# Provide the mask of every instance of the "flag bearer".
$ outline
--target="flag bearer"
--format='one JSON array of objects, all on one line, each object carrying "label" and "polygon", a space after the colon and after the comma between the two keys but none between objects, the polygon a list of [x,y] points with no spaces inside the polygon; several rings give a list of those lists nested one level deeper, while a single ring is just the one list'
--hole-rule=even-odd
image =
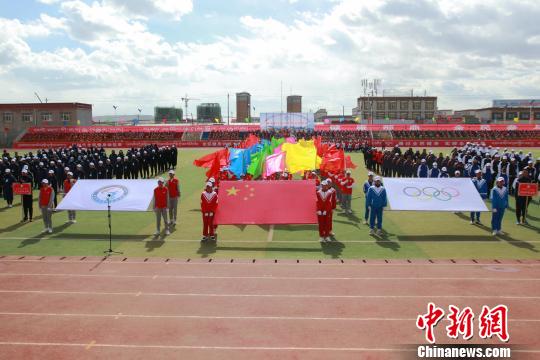
[{"label": "flag bearer", "polygon": [[5,169],[5,174],[2,181],[3,191],[3,196],[7,203],[7,208],[12,208],[13,206],[13,190],[12,186],[16,181],[15,177],[12,175],[10,167]]},{"label": "flag bearer", "polygon": [[43,232],[52,233],[52,211],[54,204],[54,196],[55,198],[54,189],[50,185],[48,179],[42,179],[42,186],[40,190],[38,203],[41,210],[43,220],[45,227]]},{"label": "flag bearer", "polygon": [[492,233],[495,237],[495,235],[502,234],[501,228],[502,220],[504,215],[505,209],[509,207],[508,196],[508,191],[505,186],[505,181],[503,177],[498,177],[496,182],[496,186],[491,190],[490,198],[492,203]]},{"label": "flag bearer", "polygon": [[[67,194],[71,189],[75,183],[77,179],[74,179],[73,174],[70,170],[67,174],[67,178],[65,179],[63,183],[64,193],[64,198]],[[72,224],[76,223],[76,211],[74,210],[68,210],[68,218],[67,223],[71,223]]]},{"label": "flag bearer", "polygon": [[[329,229],[329,235],[334,238],[335,234],[333,231],[333,213],[336,208],[337,200],[336,191],[332,185],[332,180],[328,179],[327,180],[328,186],[328,190],[331,194],[331,209],[328,221]],[[318,191],[321,187],[320,187],[316,190]]]},{"label": "flag bearer", "polygon": [[325,180],[320,184],[322,185],[321,189],[317,193],[317,214],[318,218],[320,242],[323,243],[333,241],[330,237],[330,225],[332,208],[333,196],[332,192],[329,189],[329,184],[327,180]]},{"label": "flag bearer", "polygon": [[161,220],[162,216],[164,221],[165,233],[167,235],[171,234],[170,233],[168,226],[167,212],[168,200],[168,191],[164,184],[163,178],[158,178],[158,186],[154,190],[154,211],[156,215],[156,232],[153,234],[156,236],[160,234]]},{"label": "flag bearer", "polygon": [[369,214],[370,216],[370,210],[367,201],[367,193],[369,189],[373,184],[373,178],[374,174],[370,171],[368,174],[368,179],[364,182],[363,186],[363,190],[365,197],[366,195],[365,202],[365,207],[364,224],[368,224]]},{"label": "flag bearer", "polygon": [[[487,182],[482,176],[482,172],[480,169],[476,169],[478,170],[475,170],[475,176],[472,180],[472,182],[482,198],[482,199],[486,199],[488,194]],[[475,223],[477,224],[481,224],[480,219],[480,212],[470,212],[471,224],[471,225]]]},{"label": "flag bearer", "polygon": [[[25,222],[28,220],[32,223],[33,213],[33,192],[27,195],[22,195],[22,199],[23,213],[24,217],[22,221]],[[26,168],[23,168],[20,179],[20,183],[25,184],[23,183],[28,183],[32,188],[33,179]]]},{"label": "flag bearer", "polygon": [[169,179],[167,182],[167,187],[169,191],[169,213],[170,225],[176,224],[177,218],[177,213],[178,201],[180,197],[180,193],[179,182],[177,178],[175,178],[175,174],[174,170],[169,170]]},{"label": "flag bearer", "polygon": [[385,188],[382,186],[380,177],[376,176],[374,180],[374,185],[371,186],[368,191],[366,200],[367,204],[370,209],[370,234],[374,234],[375,222],[377,227],[377,234],[380,235],[382,234],[383,208],[387,206],[387,197]]},{"label": "flag bearer", "polygon": [[215,213],[217,208],[218,200],[218,194],[214,191],[212,182],[207,182],[205,188],[201,195],[201,211],[203,219],[203,237],[201,241],[204,242],[210,240],[215,241],[215,230],[213,222]]},{"label": "flag bearer", "polygon": [[354,184],[354,180],[351,176],[351,171],[347,169],[345,177],[341,183],[341,184],[343,191],[342,198],[343,208],[346,214],[352,214],[351,205],[352,192],[353,190]]},{"label": "flag bearer", "polygon": [[427,177],[432,178],[439,178],[440,176],[440,169],[439,171],[437,162],[433,162],[432,167],[428,172],[429,176]]}]

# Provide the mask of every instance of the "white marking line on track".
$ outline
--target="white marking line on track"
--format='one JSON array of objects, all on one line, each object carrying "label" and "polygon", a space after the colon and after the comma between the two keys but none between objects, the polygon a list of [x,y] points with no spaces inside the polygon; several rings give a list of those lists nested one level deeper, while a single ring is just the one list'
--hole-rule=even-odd
[{"label": "white marking line on track", "polygon": [[[367,322],[376,321],[416,321],[416,318],[396,318],[374,317],[369,318],[341,317],[323,317],[279,316],[223,316],[201,315],[155,315],[133,314],[121,314],[123,313],[114,314],[62,313],[36,313],[30,312],[26,313],[22,312],[0,312],[0,316],[31,316],[54,317],[78,317],[101,318],[138,318],[161,319],[185,319],[226,320],[271,320],[294,321],[304,320],[317,321],[363,321]],[[510,322],[540,322],[540,319],[509,319]]]},{"label": "white marking line on track", "polygon": [[[227,346],[200,346],[178,345],[151,345],[129,344],[100,344],[93,344],[93,348],[122,348],[143,349],[198,350],[225,350],[258,351],[324,351],[369,352],[416,352],[416,349],[390,348],[335,348],[313,347],[249,347]],[[46,343],[32,342],[9,342],[1,341],[0,345],[15,346],[37,346],[80,347],[85,347],[89,344],[77,343],[54,343],[50,342]],[[540,350],[529,350],[529,352],[540,352]]]},{"label": "white marking line on track", "polygon": [[88,344],[85,347],[86,350],[88,350],[96,344],[96,341],[94,340],[92,341]]},{"label": "white marking line on track", "polygon": [[[338,266],[340,267],[353,266],[358,268],[366,266],[382,266],[387,267],[391,266],[412,267],[425,266],[423,267],[444,266],[451,267],[474,266],[478,267],[495,266],[499,267],[503,266],[520,267],[540,267],[540,260],[536,263],[454,263],[403,263],[399,264],[391,263],[362,263],[355,259],[344,259],[345,263],[283,263],[257,262],[253,263],[229,262],[183,262],[178,262],[170,261],[166,263],[164,262],[133,261],[125,262],[120,261],[86,260],[55,260],[23,259],[0,259],[0,263],[5,262],[9,262],[56,263],[96,264],[144,264],[161,265],[165,264],[176,265],[187,265],[192,266],[196,265],[211,266],[218,266],[222,265],[233,266],[292,266],[296,267],[301,266],[311,266],[315,267],[330,266]],[[222,258],[225,260],[231,258]],[[373,261],[368,258],[367,261]],[[214,258],[218,260],[221,258]],[[356,261],[354,264],[352,261]]]},{"label": "white marking line on track", "polygon": [[357,299],[368,298],[389,299],[418,298],[423,299],[440,298],[444,299],[453,298],[476,299],[512,299],[535,300],[540,300],[540,296],[523,296],[501,295],[409,295],[332,295],[310,294],[228,294],[206,293],[158,293],[128,292],[104,292],[82,291],[68,291],[46,290],[0,290],[0,293],[18,293],[41,294],[61,294],[84,295],[104,295],[108,296],[112,295],[127,296],[161,296],[194,297],[226,297],[281,298],[350,298]]},{"label": "white marking line on track", "polygon": [[269,227],[267,239],[267,242],[272,242],[273,240],[274,229],[274,225],[270,225]]},{"label": "white marking line on track", "polygon": [[[94,348],[118,348],[141,349],[183,350],[220,350],[243,351],[317,351],[340,352],[417,352],[416,348],[409,349],[405,348],[346,348],[312,347],[249,347],[227,346],[200,346],[178,345],[152,345],[130,344],[96,344],[93,345]],[[77,343],[59,343],[49,342],[45,343],[33,342],[9,342],[1,341],[0,346],[30,346],[53,347],[85,347],[89,344]],[[518,350],[512,349],[512,353],[540,353],[540,349]]]},{"label": "white marking line on track", "polygon": [[43,276],[48,277],[56,277],[109,278],[131,278],[150,279],[154,280],[158,278],[163,279],[190,279],[211,280],[209,279],[222,280],[230,279],[233,280],[317,280],[344,281],[357,280],[380,281],[438,281],[540,281],[540,278],[507,278],[461,277],[315,277],[275,276],[210,276],[188,275],[133,275],[111,274],[72,274],[50,273],[0,273],[0,277],[16,277],[18,276],[39,277]]},{"label": "white marking line on track", "polygon": [[[349,243],[370,244],[376,245],[378,243],[400,243],[396,240],[393,241],[389,240],[344,240],[337,242],[345,244]],[[236,243],[244,243],[263,244],[268,241],[267,239],[265,240],[219,240],[219,244]],[[319,241],[315,240],[283,240],[271,241],[277,243],[281,243],[308,244],[319,245]],[[200,243],[200,239],[178,239],[165,237],[165,242],[194,243]],[[471,240],[466,243],[484,243],[492,245],[495,244],[507,244],[512,242],[499,241]],[[150,236],[148,240],[144,239],[139,241],[117,239],[113,240],[117,242],[162,242],[159,240],[153,240]],[[0,240],[27,240],[30,238],[20,237],[0,237]],[[66,240],[70,241],[69,238],[42,237],[41,240]],[[84,241],[103,241],[103,238],[85,238]],[[435,242],[440,243],[440,240],[423,240],[420,242],[424,243]],[[530,240],[528,241],[524,241],[524,243],[540,243],[540,241]],[[457,242],[455,241],[446,241],[441,241],[445,243]],[[406,241],[410,243],[415,241]]]}]

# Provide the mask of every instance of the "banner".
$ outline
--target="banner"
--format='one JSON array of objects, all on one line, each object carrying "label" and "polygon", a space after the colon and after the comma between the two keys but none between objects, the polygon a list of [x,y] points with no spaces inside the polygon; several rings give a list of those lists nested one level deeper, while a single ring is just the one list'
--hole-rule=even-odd
[{"label": "banner", "polygon": [[309,129],[313,130],[315,128],[314,115],[313,113],[260,113],[260,130],[276,129],[289,128],[305,129]]},{"label": "banner", "polygon": [[527,196],[534,197],[537,195],[538,191],[538,184],[536,183],[519,183],[518,190],[518,196]]},{"label": "banner", "polygon": [[12,186],[12,188],[14,195],[28,195],[32,194],[32,185],[29,183],[14,183]]},{"label": "banner", "polygon": [[56,208],[59,210],[75,210],[106,211],[109,199],[111,207],[111,211],[148,211],[153,198],[153,191],[157,186],[156,180],[134,180],[110,179],[108,180],[78,180]]},{"label": "banner", "polygon": [[220,181],[219,200],[215,220],[215,224],[317,224],[315,182],[311,181],[294,180],[290,181]]},{"label": "banner", "polygon": [[33,134],[41,134],[60,133],[58,134],[73,133],[77,134],[86,133],[127,133],[132,132],[155,133],[171,133],[194,132],[207,132],[216,131],[233,132],[231,131],[245,132],[256,131],[260,129],[260,125],[257,124],[253,125],[169,125],[165,126],[161,125],[139,126],[53,126],[48,126],[32,127],[28,128],[28,133]]},{"label": "banner", "polygon": [[390,208],[394,210],[427,211],[475,211],[482,212],[488,210],[482,198],[469,178],[384,178],[383,182],[386,189]]}]

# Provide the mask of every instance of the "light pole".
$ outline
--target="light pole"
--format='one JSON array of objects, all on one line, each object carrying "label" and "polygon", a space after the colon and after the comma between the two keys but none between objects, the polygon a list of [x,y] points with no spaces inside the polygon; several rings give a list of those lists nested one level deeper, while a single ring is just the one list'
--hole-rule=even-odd
[{"label": "light pole", "polygon": [[141,108],[136,109],[138,110],[138,114],[137,123],[141,122],[140,121],[140,117],[142,110]]}]

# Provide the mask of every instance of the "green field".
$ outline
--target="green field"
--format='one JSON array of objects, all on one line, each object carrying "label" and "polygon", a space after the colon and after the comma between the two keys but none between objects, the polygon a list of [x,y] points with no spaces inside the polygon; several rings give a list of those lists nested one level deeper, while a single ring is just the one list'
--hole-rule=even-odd
[{"label": "green field", "polygon": [[[204,180],[204,170],[191,165],[193,160],[214,150],[204,149],[182,149],[179,154],[179,168],[177,172],[181,185],[182,194],[178,224],[169,237],[154,239],[155,221],[153,213],[113,213],[113,248],[127,257],[207,258],[295,259],[356,258],[367,259],[371,258],[388,259],[397,258],[410,259],[429,258],[462,259],[517,259],[540,258],[540,207],[537,198],[529,207],[529,227],[515,225],[514,200],[511,200],[511,208],[505,215],[503,226],[506,236],[493,237],[489,231],[490,214],[482,214],[483,226],[470,225],[468,214],[403,212],[385,211],[383,226],[387,233],[382,239],[368,235],[368,226],[362,224],[364,203],[361,185],[366,177],[361,154],[353,154],[352,159],[360,166],[352,173],[357,182],[353,196],[353,216],[346,216],[339,211],[334,216],[334,230],[338,242],[321,245],[318,241],[318,234],[316,225],[267,226],[220,226],[219,231],[219,241],[216,245],[200,244],[202,225],[199,207],[199,199]],[[40,234],[43,225],[35,205],[35,220],[31,223],[20,223],[22,210],[18,198],[13,209],[0,207],[0,255],[83,256],[100,256],[108,247],[107,212],[77,212],[78,224],[66,225],[67,212],[58,212],[53,215],[54,234]],[[539,156],[540,151],[535,149],[535,156]]]}]

